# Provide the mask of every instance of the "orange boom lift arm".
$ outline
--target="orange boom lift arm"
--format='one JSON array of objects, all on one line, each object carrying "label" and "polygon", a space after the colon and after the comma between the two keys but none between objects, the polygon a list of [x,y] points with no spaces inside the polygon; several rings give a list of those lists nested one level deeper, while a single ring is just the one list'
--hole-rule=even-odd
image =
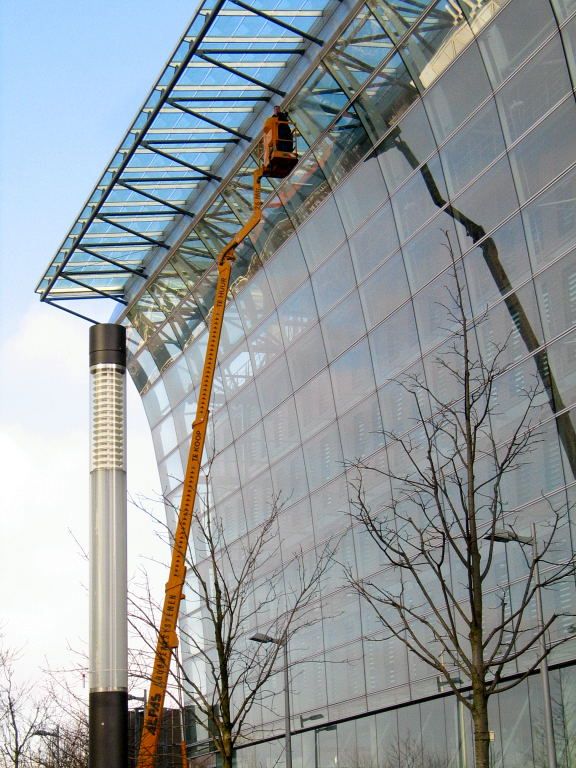
[{"label": "orange boom lift arm", "polygon": [[166,586],[164,603],[149,693],[144,718],[137,768],[154,768],[159,739],[164,702],[168,681],[172,650],[178,646],[176,628],[186,575],[186,557],[209,416],[209,406],[216,367],[218,351],[232,267],[235,257],[235,249],[261,220],[261,187],[262,169],[258,168],[253,174],[253,186],[254,202],[252,216],[217,257],[218,275],[206,353],[200,387],[196,413],[193,424],[190,448],[184,480],[180,510],[175,532],[169,578]]},{"label": "orange boom lift arm", "polygon": [[[192,429],[191,442],[185,475],[180,509],[174,539],[170,572],[166,586],[164,603],[143,727],[137,764],[137,768],[155,768],[165,696],[167,688],[172,651],[179,645],[176,630],[186,575],[186,557],[209,416],[209,406],[214,378],[226,303],[236,248],[255,228],[261,221],[261,180],[264,175],[283,179],[298,162],[296,151],[287,152],[275,146],[279,132],[286,130],[284,114],[276,112],[274,116],[266,121],[269,128],[271,120],[277,122],[273,129],[274,140],[266,147],[266,140],[269,130],[265,134],[265,147],[264,164],[253,172],[253,211],[251,217],[218,255],[217,262],[218,275],[196,413]],[[186,745],[182,745],[184,755]]]}]

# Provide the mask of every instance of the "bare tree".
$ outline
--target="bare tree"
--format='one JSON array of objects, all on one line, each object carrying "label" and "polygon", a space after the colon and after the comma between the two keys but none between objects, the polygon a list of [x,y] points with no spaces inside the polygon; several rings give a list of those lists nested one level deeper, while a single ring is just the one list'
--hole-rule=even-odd
[{"label": "bare tree", "polygon": [[[352,462],[352,517],[370,536],[397,577],[397,587],[390,587],[377,577],[360,577],[348,568],[348,579],[363,600],[371,605],[388,637],[395,637],[407,646],[410,652],[438,673],[442,682],[472,714],[476,768],[489,767],[488,699],[493,695],[513,687],[538,667],[549,651],[542,639],[558,617],[553,613],[541,627],[534,626],[531,616],[537,592],[575,573],[573,557],[552,558],[560,527],[567,522],[568,512],[550,504],[546,531],[540,530],[538,551],[524,553],[525,580],[512,602],[509,591],[495,573],[495,545],[505,529],[509,538],[521,541],[522,519],[507,511],[504,484],[522,466],[530,462],[539,439],[535,407],[542,388],[537,382],[524,392],[524,403],[502,444],[497,441],[490,421],[498,416],[496,397],[498,378],[503,373],[506,344],[496,346],[484,357],[475,343],[475,331],[485,319],[469,320],[460,265],[455,264],[450,242],[446,236],[452,263],[444,306],[452,337],[447,349],[435,362],[445,373],[446,390],[433,390],[420,375],[409,376],[400,382],[414,403],[416,427],[406,436],[385,432],[389,461],[384,467],[361,461]],[[391,492],[383,507],[371,502],[366,488],[373,477],[388,481]],[[523,673],[514,679],[506,677],[517,663]]]},{"label": "bare tree", "polygon": [[[46,670],[45,687],[49,698],[52,702],[53,710],[49,729],[52,734],[57,733],[57,737],[50,737],[49,750],[52,762],[47,765],[58,765],[58,768],[88,768],[89,729],[87,692],[85,686],[87,671],[83,654],[78,653],[78,664],[66,669]],[[53,758],[57,755],[57,761]]]},{"label": "bare tree", "polygon": [[[188,604],[199,607],[195,631],[189,631],[185,622],[180,627],[180,644],[187,658],[186,664],[174,653],[176,671],[171,694],[177,699],[179,688],[192,704],[187,711],[207,741],[220,755],[223,768],[231,768],[234,749],[247,730],[249,714],[255,706],[270,707],[274,697],[269,685],[273,677],[283,670],[278,664],[281,648],[297,630],[309,624],[312,606],[317,597],[320,580],[332,561],[333,547],[329,544],[312,558],[306,558],[302,551],[294,552],[286,563],[281,561],[277,519],[282,511],[282,506],[276,498],[272,504],[270,513],[260,526],[236,541],[228,541],[224,523],[213,510],[204,509],[193,521],[193,551],[188,552],[186,597]],[[139,592],[130,599],[130,623],[151,650],[155,647],[159,610],[152,599],[146,579]],[[250,640],[256,631],[277,642],[258,643]],[[289,584],[288,573],[293,574]]]},{"label": "bare tree", "polygon": [[2,768],[28,768],[32,763],[32,756],[36,745],[34,737],[38,731],[46,727],[50,714],[50,703],[43,691],[38,689],[32,682],[20,682],[16,668],[18,653],[2,648],[0,652],[0,759]]}]

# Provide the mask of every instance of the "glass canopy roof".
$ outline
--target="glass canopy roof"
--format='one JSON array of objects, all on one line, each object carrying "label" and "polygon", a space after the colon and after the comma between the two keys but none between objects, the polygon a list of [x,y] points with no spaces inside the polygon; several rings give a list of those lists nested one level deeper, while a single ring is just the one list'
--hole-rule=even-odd
[{"label": "glass canopy roof", "polygon": [[65,308],[60,302],[104,297],[126,305],[125,287],[129,279],[147,278],[146,266],[168,251],[196,216],[194,206],[206,200],[207,186],[214,192],[221,179],[221,169],[233,151],[239,160],[257,136],[249,133],[256,116],[273,97],[277,102],[286,94],[281,86],[291,68],[310,46],[321,48],[323,41],[319,36],[335,0],[204,0],[198,11],[86,204],[36,288],[42,300]]}]

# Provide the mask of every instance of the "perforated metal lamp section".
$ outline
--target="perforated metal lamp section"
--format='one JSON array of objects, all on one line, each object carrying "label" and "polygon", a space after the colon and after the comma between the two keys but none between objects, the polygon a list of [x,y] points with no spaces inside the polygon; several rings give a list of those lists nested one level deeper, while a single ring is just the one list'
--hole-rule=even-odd
[{"label": "perforated metal lamp section", "polygon": [[91,420],[90,471],[99,470],[117,470],[126,471],[126,394],[126,369],[116,364],[99,364],[90,369],[91,401]]}]

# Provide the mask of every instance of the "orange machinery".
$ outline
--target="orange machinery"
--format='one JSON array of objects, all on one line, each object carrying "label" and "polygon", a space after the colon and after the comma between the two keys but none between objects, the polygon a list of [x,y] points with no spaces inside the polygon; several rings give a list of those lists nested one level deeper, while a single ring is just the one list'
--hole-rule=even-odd
[{"label": "orange machinery", "polygon": [[[293,133],[284,114],[276,107],[274,116],[266,120],[263,141],[263,164],[253,172],[253,211],[251,217],[217,256],[218,276],[206,352],[183,487],[180,509],[174,537],[170,572],[166,586],[164,603],[140,744],[137,768],[155,768],[163,709],[167,686],[172,652],[178,645],[176,629],[186,576],[186,557],[209,414],[209,406],[232,267],[236,248],[261,221],[261,177],[283,178],[288,175],[298,160],[294,147]],[[185,744],[182,744],[183,766],[187,765]]]}]

